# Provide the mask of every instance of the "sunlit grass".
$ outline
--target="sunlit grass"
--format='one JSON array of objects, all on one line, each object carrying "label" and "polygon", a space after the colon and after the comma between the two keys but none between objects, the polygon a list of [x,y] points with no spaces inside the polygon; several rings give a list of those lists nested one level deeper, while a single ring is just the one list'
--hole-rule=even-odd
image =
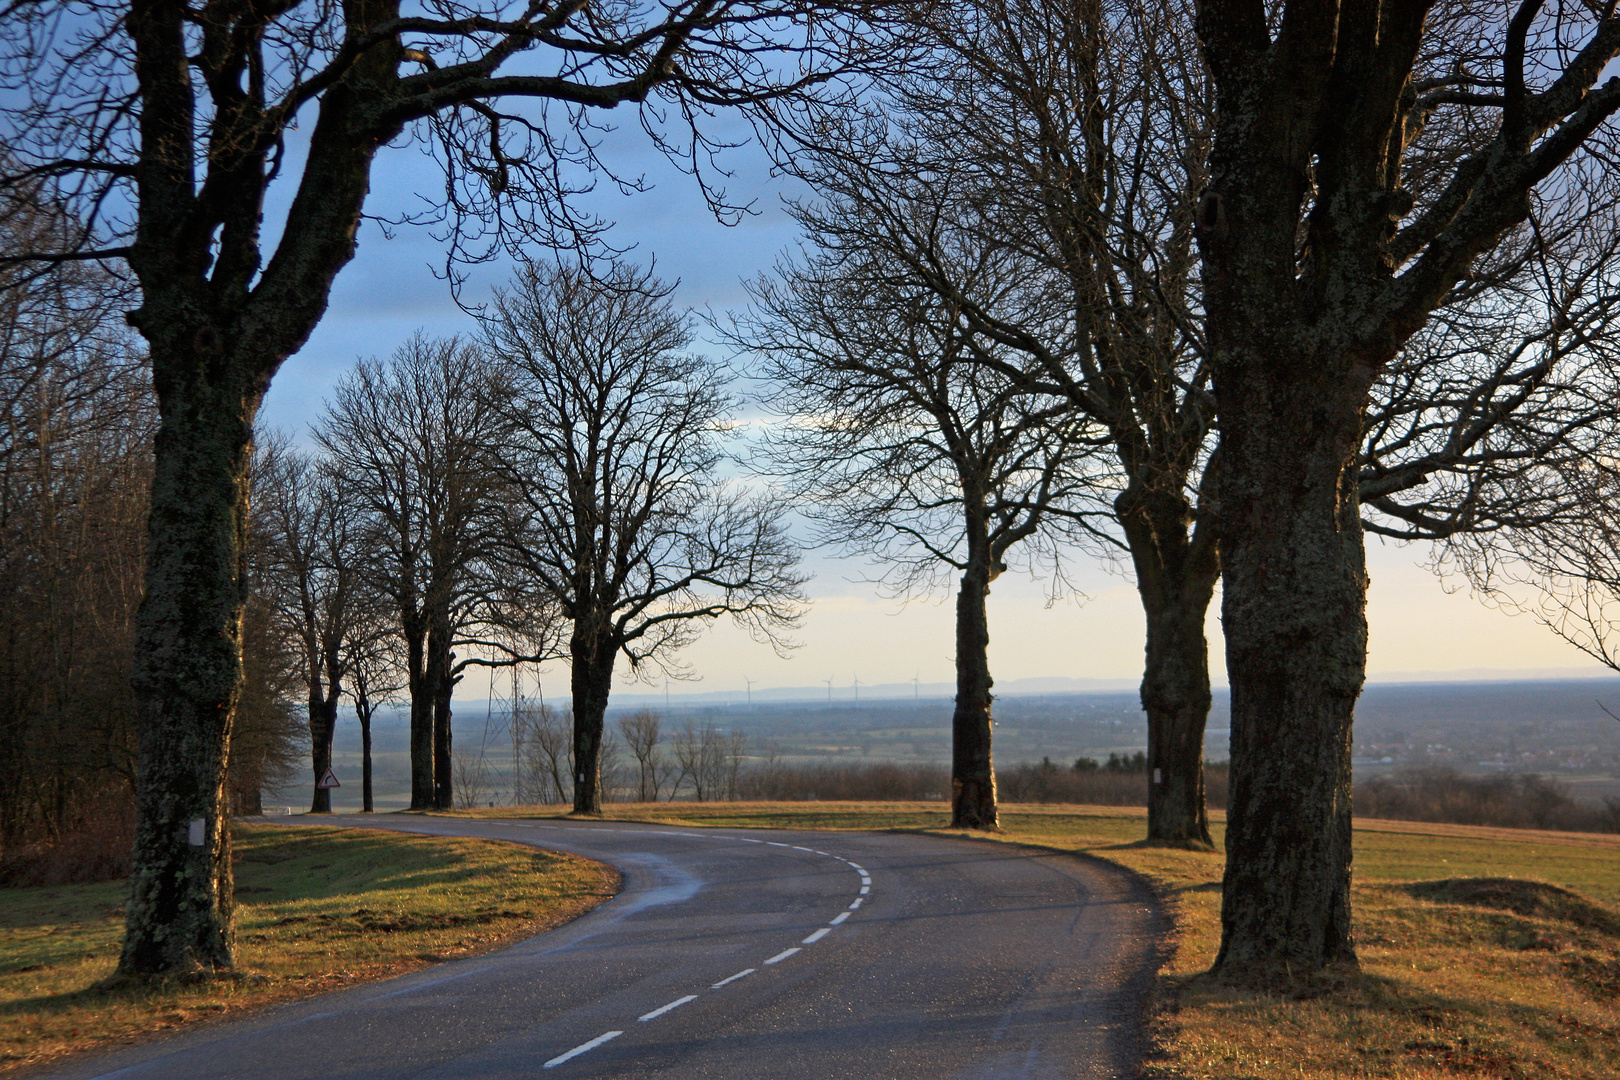
[{"label": "sunlit grass", "polygon": [[334,827],[282,827],[236,824],[237,977],[141,984],[112,981],[122,933],[123,883],[0,890],[0,1071],[8,1071],[80,1050],[108,1047],[152,1032],[407,971],[438,960],[476,953],[568,921],[611,896],[619,884],[613,871],[586,860],[493,841],[443,839]]}]

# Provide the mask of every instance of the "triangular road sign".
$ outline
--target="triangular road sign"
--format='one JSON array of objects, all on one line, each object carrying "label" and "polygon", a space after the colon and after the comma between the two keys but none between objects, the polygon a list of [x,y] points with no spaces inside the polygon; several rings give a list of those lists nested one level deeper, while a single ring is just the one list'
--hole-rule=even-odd
[{"label": "triangular road sign", "polygon": [[316,785],[316,789],[332,789],[341,787],[340,783],[336,777],[334,771],[329,767],[325,772]]}]

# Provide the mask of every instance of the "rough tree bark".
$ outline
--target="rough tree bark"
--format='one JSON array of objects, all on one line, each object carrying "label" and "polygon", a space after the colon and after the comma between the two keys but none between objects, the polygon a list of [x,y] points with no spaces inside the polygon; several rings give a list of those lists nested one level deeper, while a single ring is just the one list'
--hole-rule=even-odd
[{"label": "rough tree bark", "polygon": [[990,550],[987,522],[970,514],[968,525],[970,554],[959,584],[956,609],[956,661],[957,689],[952,725],[953,735],[951,788],[953,828],[992,830],[999,824],[992,750],[992,681],[988,661],[987,597],[996,572]]},{"label": "rough tree bark", "polygon": [[[229,735],[240,672],[240,631],[246,596],[247,471],[253,419],[273,371],[305,341],[326,307],[331,281],[352,256],[374,148],[400,129],[370,125],[386,137],[356,141],[352,82],[339,82],[323,100],[312,133],[308,175],[323,179],[300,186],[289,212],[289,231],[305,237],[295,266],[277,254],[250,295],[249,286],[260,266],[257,240],[264,187],[262,158],[230,145],[234,109],[252,114],[252,102],[236,99],[216,123],[221,143],[213,205],[201,204],[196,193],[193,94],[186,57],[185,5],[153,0],[132,5],[128,23],[142,89],[141,156],[135,172],[141,214],[129,262],[142,286],[142,306],[128,318],[148,341],[161,416],[150,515],[146,595],[139,618],[133,678],[140,728],[137,832],[120,972],[132,975],[228,967],[233,964],[234,910],[224,789]],[[348,79],[362,83],[393,78],[399,46],[379,43],[355,63]],[[209,278],[209,238],[218,227],[221,243]]]},{"label": "rough tree bark", "polygon": [[[1199,238],[1205,262],[1208,336],[1225,466],[1219,478],[1224,580],[1222,612],[1231,692],[1232,760],[1222,915],[1223,937],[1214,970],[1238,979],[1311,972],[1354,957],[1350,923],[1350,732],[1354,704],[1364,680],[1366,647],[1365,588],[1355,466],[1365,404],[1377,367],[1394,355],[1366,356],[1349,326],[1334,321],[1350,305],[1326,304],[1296,277],[1298,215],[1306,200],[1311,161],[1323,135],[1334,72],[1336,4],[1291,5],[1291,29],[1270,43],[1258,5],[1248,5],[1237,22],[1211,30],[1212,8],[1202,10],[1200,29],[1219,43],[1211,54],[1220,105],[1210,187],[1200,207]],[[1409,50],[1396,92],[1410,71],[1421,15],[1385,43]],[[1387,72],[1358,71],[1370,97],[1389,90]],[[1334,106],[1367,123],[1349,89]],[[1387,133],[1396,111],[1390,95],[1380,117]],[[1242,73],[1219,45],[1242,49]],[[1358,287],[1379,268],[1355,266]]]},{"label": "rough tree bark", "polygon": [[1213,849],[1205,800],[1204,735],[1211,698],[1205,618],[1221,568],[1214,524],[1207,519],[1194,524],[1191,505],[1179,492],[1142,494],[1134,483],[1116,501],[1116,513],[1131,552],[1139,597],[1146,617],[1145,666],[1139,695],[1148,720],[1148,842]]},{"label": "rough tree bark", "polygon": [[433,693],[434,675],[428,669],[428,651],[423,627],[406,624],[401,631],[406,643],[407,687],[410,700],[410,755],[411,797],[409,809],[413,811],[429,810],[435,808],[434,739]]},{"label": "rough tree bark", "polygon": [[[1366,654],[1365,574],[1356,462],[1371,388],[1405,343],[1532,211],[1531,191],[1548,179],[1549,199],[1583,180],[1578,172],[1555,176],[1577,156],[1612,154],[1610,119],[1620,106],[1620,80],[1599,81],[1620,49],[1620,23],[1609,8],[1544,7],[1542,0],[1457,12],[1429,27],[1429,0],[1289,0],[1281,12],[1261,0],[1204,0],[1197,27],[1219,101],[1208,185],[1196,219],[1204,270],[1206,330],[1224,458],[1218,479],[1224,578],[1223,612],[1232,700],[1232,767],[1218,977],[1242,982],[1304,976],[1355,957],[1350,934],[1350,749],[1353,706],[1363,684]],[[1423,142],[1432,123],[1442,141],[1470,131],[1462,145]]]},{"label": "rough tree bark", "polygon": [[372,746],[372,719],[373,707],[365,688],[357,686],[356,701],[356,713],[361,735],[362,755],[362,813],[374,813]]},{"label": "rough tree bark", "polygon": [[138,615],[134,682],[138,713],[137,822],[121,972],[205,971],[232,966],[234,944],[234,911],[226,795],[227,754],[241,671],[240,634],[246,595],[246,488],[252,424],[260,386],[217,358],[193,352],[216,342],[199,331],[190,350],[180,343],[153,355],[161,408],[150,516],[146,597]]},{"label": "rough tree bark", "polygon": [[1277,968],[1305,972],[1355,958],[1350,929],[1351,811],[1351,723],[1364,676],[1367,639],[1365,573],[1356,479],[1356,458],[1364,393],[1350,376],[1351,359],[1337,349],[1303,357],[1285,342],[1265,340],[1261,332],[1245,340],[1243,362],[1226,350],[1220,380],[1223,450],[1230,457],[1221,482],[1225,581],[1222,610],[1232,702],[1232,773],[1226,841],[1227,861],[1218,970],[1254,974]]},{"label": "rough tree bark", "polygon": [[338,695],[334,694],[322,699],[311,697],[308,708],[314,784],[310,813],[331,813],[331,790],[318,786],[332,763],[332,744],[336,726],[339,700]]},{"label": "rough tree bark", "polygon": [[455,657],[451,650],[453,642],[448,617],[436,621],[428,640],[428,680],[431,693],[433,758],[432,767],[434,799],[433,808],[437,810],[453,810],[452,741],[451,721],[453,688],[458,679],[453,670]]},{"label": "rough tree bark", "polygon": [[574,813],[599,816],[602,812],[601,759],[605,717],[616,658],[622,643],[614,639],[606,619],[587,613],[575,618],[575,629],[570,642],[571,672],[571,690],[574,714],[573,738],[574,748]]}]

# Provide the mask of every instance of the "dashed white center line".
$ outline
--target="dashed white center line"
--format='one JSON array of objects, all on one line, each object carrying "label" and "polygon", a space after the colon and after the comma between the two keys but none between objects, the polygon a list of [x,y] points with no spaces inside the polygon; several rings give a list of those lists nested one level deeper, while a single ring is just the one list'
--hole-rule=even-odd
[{"label": "dashed white center line", "polygon": [[563,1054],[546,1061],[542,1067],[548,1069],[560,1065],[605,1043],[623,1034],[623,1031],[609,1031]]},{"label": "dashed white center line", "polygon": [[[817,943],[829,934],[831,929],[844,923],[860,907],[871,890],[872,878],[865,868],[849,860],[811,848],[774,841],[764,841],[740,837],[728,837],[727,839],[788,849],[839,859],[859,873],[861,878],[860,895],[842,912],[832,919],[828,926],[815,930],[800,943],[805,946]],[[549,1069],[567,1062],[622,1035],[623,1031],[614,1030],[603,1034],[545,1062],[542,1068]],[[685,1004],[697,1000],[698,994],[688,994],[639,1017],[641,1022],[654,1020]],[[718,989],[755,973],[757,969],[751,967],[738,972],[711,985],[711,989]],[[801,947],[791,947],[763,961],[763,966],[774,965],[802,951]],[[677,833],[677,835],[709,838],[701,834]],[[531,825],[518,825],[527,828],[538,827]]]},{"label": "dashed white center line", "polygon": [[640,1016],[638,1020],[644,1022],[655,1019],[678,1007],[696,999],[697,995],[693,994],[682,997],[646,1014]]}]

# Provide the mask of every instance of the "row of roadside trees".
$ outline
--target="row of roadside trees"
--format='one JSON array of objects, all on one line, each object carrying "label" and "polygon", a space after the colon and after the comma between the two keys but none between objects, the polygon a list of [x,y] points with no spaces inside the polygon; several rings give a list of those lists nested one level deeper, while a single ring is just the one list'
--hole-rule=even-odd
[{"label": "row of roadside trees", "polygon": [[[129,9],[91,4],[63,23],[46,3],[9,12],[6,193],[44,190],[74,210],[70,232],[10,258],[19,267],[95,259],[130,267],[142,290],[130,321],[148,342],[159,408],[144,599],[133,653],[141,746],[136,860],[123,969],[135,973],[230,964],[229,848],[220,796],[240,683],[251,422],[266,383],[321,318],[334,277],[352,256],[375,156],[410,128],[440,150],[453,252],[476,257],[475,238],[590,247],[601,225],[571,209],[579,170],[599,166],[590,110],[643,103],[645,127],[705,177],[709,109],[746,109],[780,160],[817,192],[801,219],[832,242],[800,267],[835,304],[869,296],[916,355],[972,358],[974,403],[1008,395],[1066,420],[1097,453],[1079,468],[1117,479],[1109,512],[1067,519],[1130,555],[1144,599],[1155,840],[1204,842],[1196,766],[1209,679],[1201,618],[1218,576],[1234,706],[1220,977],[1238,980],[1350,964],[1350,721],[1366,665],[1364,532],[1426,539],[1541,526],[1580,508],[1557,478],[1606,468],[1612,385],[1603,364],[1613,235],[1612,119],[1620,85],[1599,80],[1620,49],[1620,23],[1609,8],[1386,0],[1351,8],[1333,0],[1204,0],[1196,10],[1155,0],[901,4],[772,0],[666,7],[519,9],[496,3],[481,17],[404,17],[392,6],[206,9],[160,0]],[[620,622],[603,616],[537,545],[510,558],[565,606],[579,719]],[[995,812],[988,787],[989,678],[983,667],[959,673],[960,802],[981,825]],[[930,554],[962,572],[960,639],[969,669],[982,635],[972,621],[1000,559],[963,500],[967,545]],[[281,228],[260,231],[268,190],[285,179],[294,189]],[[815,325],[811,352],[842,356],[847,343]],[[449,662],[425,628],[423,664]],[[948,468],[965,487],[970,455],[953,455]],[[306,153],[283,154],[299,116]],[[784,311],[802,310],[805,293],[790,281]]]},{"label": "row of roadside trees", "polygon": [[[326,772],[341,696],[355,700],[365,759],[377,703],[402,695],[410,704],[411,809],[447,809],[454,805],[453,690],[469,670],[565,658],[572,673],[567,775],[553,785],[586,814],[599,809],[606,706],[620,655],[640,674],[679,674],[677,654],[704,622],[728,615],[762,640],[781,646],[802,605],[796,550],[786,539],[781,499],[742,490],[720,478],[733,403],[719,367],[689,353],[690,319],[668,303],[664,285],[620,263],[603,278],[572,269],[527,266],[497,300],[475,339],[411,339],[386,361],[366,359],[341,383],[313,432],[314,451],[294,451],[285,440],[261,440],[254,463],[255,525],[265,556],[263,585],[287,640],[302,658],[315,779]],[[329,791],[316,788],[312,810],[330,810]],[[372,804],[368,767],[362,782],[364,807]]]}]

